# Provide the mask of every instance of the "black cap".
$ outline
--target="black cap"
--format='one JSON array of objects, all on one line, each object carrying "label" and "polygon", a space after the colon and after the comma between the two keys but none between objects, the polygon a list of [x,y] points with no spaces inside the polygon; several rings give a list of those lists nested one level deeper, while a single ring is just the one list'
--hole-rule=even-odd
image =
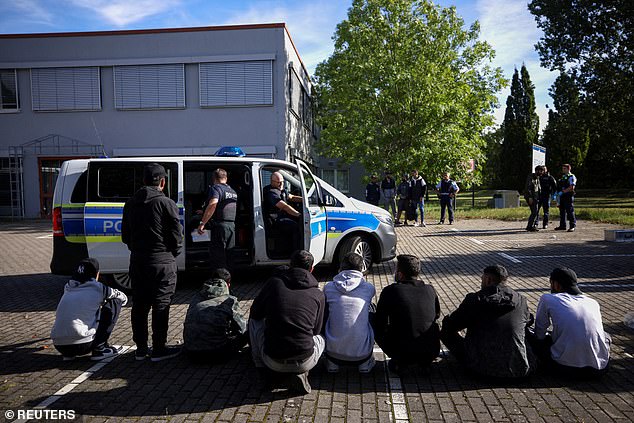
[{"label": "black cap", "polygon": [[81,282],[85,282],[94,278],[96,278],[97,274],[99,271],[99,263],[96,259],[92,258],[87,258],[80,261],[71,279]]},{"label": "black cap", "polygon": [[582,294],[578,286],[577,281],[577,276],[575,272],[571,269],[564,267],[560,268],[556,268],[552,271],[550,275],[550,279],[559,283],[565,292],[573,295],[577,295]]},{"label": "black cap", "polygon": [[144,166],[144,183],[155,183],[159,182],[161,178],[165,178],[167,175],[164,167],[157,163],[152,163]]}]

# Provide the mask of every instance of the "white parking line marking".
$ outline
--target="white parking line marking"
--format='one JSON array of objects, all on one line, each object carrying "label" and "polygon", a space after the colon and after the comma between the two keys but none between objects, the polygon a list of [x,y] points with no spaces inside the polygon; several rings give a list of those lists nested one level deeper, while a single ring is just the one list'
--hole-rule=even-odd
[{"label": "white parking line marking", "polygon": [[499,253],[497,254],[504,258],[514,263],[521,263],[521,261],[505,253]]},{"label": "white parking line marking", "polygon": [[634,283],[632,284],[615,284],[595,283],[579,283],[578,285],[583,287],[587,289],[588,288],[632,288],[634,287]]},{"label": "white parking line marking", "polygon": [[455,228],[451,228],[450,231],[459,232],[459,230]]},{"label": "white parking line marking", "polygon": [[514,256],[517,258],[529,259],[532,258],[591,258],[614,257],[634,257],[634,254],[601,254],[597,255],[532,255]]},{"label": "white parking line marking", "polygon": [[49,235],[40,236],[36,237],[36,239],[40,239],[53,238],[53,234],[47,234]]},{"label": "white parking line marking", "polygon": [[484,245],[484,242],[481,241],[474,238],[469,238],[469,240],[476,244],[480,245]]}]

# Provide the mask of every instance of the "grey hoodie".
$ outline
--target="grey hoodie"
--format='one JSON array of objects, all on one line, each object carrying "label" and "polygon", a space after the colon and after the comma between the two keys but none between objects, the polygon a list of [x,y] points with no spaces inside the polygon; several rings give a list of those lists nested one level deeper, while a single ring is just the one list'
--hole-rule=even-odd
[{"label": "grey hoodie", "polygon": [[326,284],[324,288],[328,316],[325,327],[326,351],[333,358],[349,361],[357,361],[367,358],[372,352],[374,344],[374,334],[369,321],[369,308],[375,293],[375,287],[364,279],[362,272],[353,270],[344,270],[335,276],[333,281]]}]

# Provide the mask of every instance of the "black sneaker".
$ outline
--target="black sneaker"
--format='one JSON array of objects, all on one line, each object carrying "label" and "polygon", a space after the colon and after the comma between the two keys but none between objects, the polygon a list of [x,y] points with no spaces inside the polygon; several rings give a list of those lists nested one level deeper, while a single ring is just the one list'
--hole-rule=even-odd
[{"label": "black sneaker", "polygon": [[302,394],[310,394],[312,390],[311,386],[308,379],[308,372],[305,373],[294,375],[292,380],[292,384],[291,388]]},{"label": "black sneaker", "polygon": [[138,361],[142,361],[146,359],[151,353],[151,349],[146,346],[147,347],[137,347],[137,348],[135,352],[135,359]]},{"label": "black sneaker", "polygon": [[172,358],[178,356],[181,352],[181,348],[177,347],[172,347],[164,346],[166,347],[158,348],[154,349],[151,354],[151,358],[150,358],[152,362],[157,362]]},{"label": "black sneaker", "polygon": [[527,226],[526,231],[532,232],[536,232],[540,230],[539,229],[535,227],[528,227]]},{"label": "black sneaker", "polygon": [[559,227],[555,227],[554,230],[559,231],[565,231],[566,229],[566,227],[565,227],[557,226]]},{"label": "black sneaker", "polygon": [[122,348],[117,346],[110,346],[106,344],[106,345],[97,348],[92,351],[91,360],[94,361],[98,361],[118,355]]}]

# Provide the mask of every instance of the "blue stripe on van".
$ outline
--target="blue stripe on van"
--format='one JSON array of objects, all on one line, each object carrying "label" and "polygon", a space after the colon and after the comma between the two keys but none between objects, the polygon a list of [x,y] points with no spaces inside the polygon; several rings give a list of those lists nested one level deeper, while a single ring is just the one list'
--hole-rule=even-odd
[{"label": "blue stripe on van", "polygon": [[362,227],[371,231],[375,231],[379,226],[380,222],[373,214],[365,212],[343,211],[330,211],[329,209],[327,224],[329,233],[342,233],[354,228]]}]

